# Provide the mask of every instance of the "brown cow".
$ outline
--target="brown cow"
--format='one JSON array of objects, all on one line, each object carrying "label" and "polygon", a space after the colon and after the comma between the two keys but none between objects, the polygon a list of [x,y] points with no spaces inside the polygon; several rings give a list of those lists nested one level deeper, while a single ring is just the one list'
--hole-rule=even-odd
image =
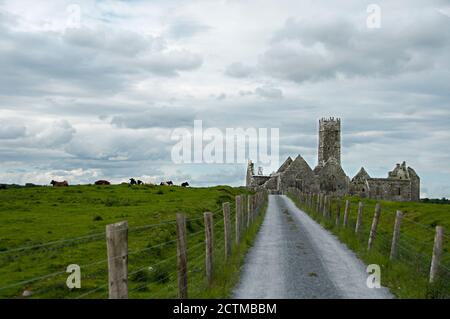
[{"label": "brown cow", "polygon": [[109,181],[103,180],[99,180],[95,182],[95,185],[110,185],[111,183]]},{"label": "brown cow", "polygon": [[68,187],[69,185],[67,181],[60,182],[52,180],[52,181],[49,183],[53,185],[53,187]]}]

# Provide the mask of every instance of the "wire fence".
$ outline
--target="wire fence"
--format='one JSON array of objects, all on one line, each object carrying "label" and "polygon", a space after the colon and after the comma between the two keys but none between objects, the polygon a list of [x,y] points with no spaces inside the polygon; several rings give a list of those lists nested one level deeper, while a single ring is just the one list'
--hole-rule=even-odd
[{"label": "wire fence", "polygon": [[[178,280],[180,273],[180,239],[177,235],[177,219],[126,227],[126,255],[110,255],[109,250],[111,244],[110,239],[122,234],[124,230],[119,228],[45,242],[32,243],[0,251],[0,268],[10,275],[5,281],[0,283],[0,298],[72,298],[76,299],[93,298],[111,298],[111,286],[116,283],[110,272],[126,258],[126,276],[125,280],[128,298],[176,298],[184,289],[191,293],[193,297],[200,296],[208,286],[205,276],[205,261],[206,257],[205,240],[205,217],[202,215],[185,218],[186,249],[184,253],[188,256],[187,273],[193,279],[189,281],[189,287],[179,287]],[[223,262],[225,254],[225,228],[224,209],[222,205],[212,211],[214,222],[212,226],[214,233],[213,259],[219,264]],[[229,203],[229,219],[237,224],[237,213],[247,216],[258,212],[265,198],[265,193],[257,193],[253,195],[240,195],[240,207],[236,206],[237,201]],[[76,286],[76,272],[67,272],[69,264],[78,266],[81,287],[68,288],[71,283]],[[234,241],[236,234],[231,232],[238,228],[233,227],[227,229]],[[242,217],[238,222],[244,225]],[[23,265],[32,265],[28,269]]]},{"label": "wire fence", "polygon": [[393,245],[394,233],[397,215],[397,210],[381,207],[379,218],[375,216],[376,206],[373,202],[350,199],[345,201],[340,198],[319,194],[303,193],[296,189],[290,189],[288,194],[301,208],[351,247],[369,260],[375,261],[383,264],[385,273],[390,272],[403,275],[410,285],[421,291],[421,297],[432,298],[450,298],[450,243],[449,236],[438,230],[441,226],[423,224],[405,214],[400,213],[401,217],[398,230],[398,237]]}]

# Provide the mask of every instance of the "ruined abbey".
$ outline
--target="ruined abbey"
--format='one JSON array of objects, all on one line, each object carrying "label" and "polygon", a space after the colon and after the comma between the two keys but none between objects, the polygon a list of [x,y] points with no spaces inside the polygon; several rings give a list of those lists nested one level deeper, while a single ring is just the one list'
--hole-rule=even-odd
[{"label": "ruined abbey", "polygon": [[328,118],[319,120],[319,133],[318,164],[313,170],[299,154],[294,160],[289,156],[277,171],[269,175],[263,175],[261,169],[255,175],[253,162],[249,161],[247,171],[246,186],[253,189],[263,188],[275,193],[282,193],[293,187],[305,192],[322,193],[337,196],[351,195],[368,198],[398,201],[420,201],[420,178],[412,168],[407,166],[405,162],[399,164],[389,173],[387,178],[372,178],[363,167],[351,180],[341,167],[341,123],[340,119]]}]

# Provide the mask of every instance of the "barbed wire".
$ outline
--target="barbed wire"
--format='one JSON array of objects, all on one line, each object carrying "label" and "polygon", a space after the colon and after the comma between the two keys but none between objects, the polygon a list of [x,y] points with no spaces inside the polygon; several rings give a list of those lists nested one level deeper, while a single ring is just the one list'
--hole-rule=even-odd
[{"label": "barbed wire", "polygon": [[[35,245],[28,245],[20,247],[10,249],[2,251],[0,251],[0,256],[15,252],[38,249],[44,247],[50,246],[58,244],[76,241],[80,241],[93,238],[104,239],[106,235],[106,231],[102,231],[97,233],[68,238],[61,239]],[[177,220],[170,220],[163,222],[131,227],[128,228],[128,232],[133,232],[153,228],[170,224],[175,224]],[[204,218],[202,215],[201,217],[191,218],[186,219],[186,221],[194,221],[199,220]],[[123,229],[117,229],[115,230],[111,230],[112,233],[120,231],[123,231]],[[219,208],[216,212],[220,212]]]}]

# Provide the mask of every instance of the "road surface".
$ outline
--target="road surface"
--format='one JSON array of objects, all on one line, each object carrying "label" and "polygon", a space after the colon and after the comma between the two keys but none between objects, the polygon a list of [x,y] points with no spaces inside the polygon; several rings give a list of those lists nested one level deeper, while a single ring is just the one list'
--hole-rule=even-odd
[{"label": "road surface", "polygon": [[233,293],[233,298],[251,298],[260,299],[264,298],[283,299],[318,298],[322,299],[331,298],[359,298],[368,299],[393,298],[387,288],[367,288],[366,281],[368,276],[365,265],[357,258],[355,254],[344,245],[333,235],[313,220],[305,213],[299,209],[295,205],[286,195],[270,195],[267,212],[264,221],[252,247],[247,255],[239,283]]}]

